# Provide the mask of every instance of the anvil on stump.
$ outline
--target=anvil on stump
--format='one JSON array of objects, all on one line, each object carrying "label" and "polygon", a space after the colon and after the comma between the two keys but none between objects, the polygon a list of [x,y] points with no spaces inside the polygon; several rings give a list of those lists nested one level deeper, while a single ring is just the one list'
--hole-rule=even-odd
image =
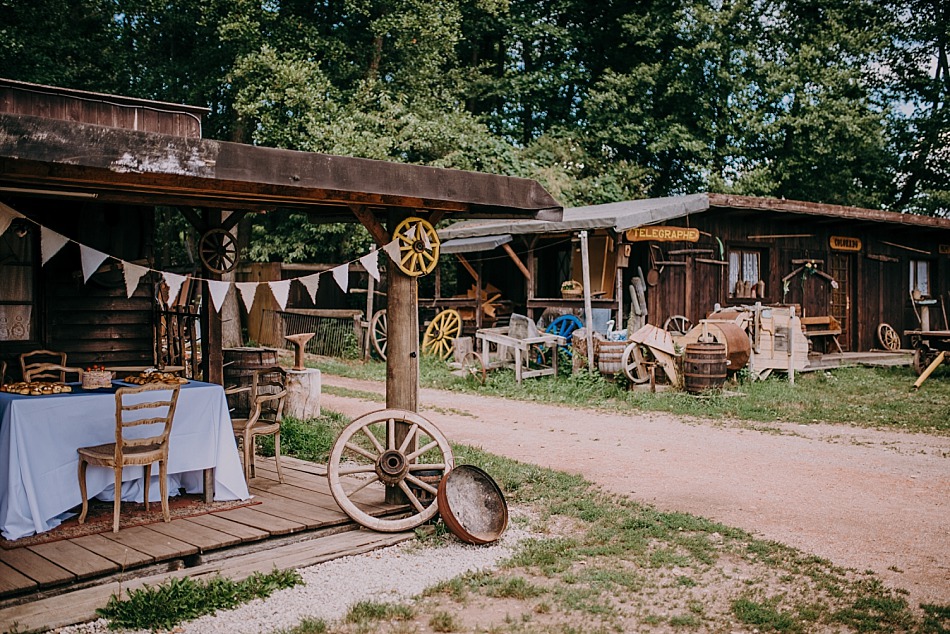
[{"label": "anvil on stump", "polygon": [[320,370],[304,367],[304,350],[307,343],[316,333],[301,333],[284,337],[295,346],[294,367],[287,372],[287,396],[285,402],[284,414],[302,420],[320,416],[321,375]]}]

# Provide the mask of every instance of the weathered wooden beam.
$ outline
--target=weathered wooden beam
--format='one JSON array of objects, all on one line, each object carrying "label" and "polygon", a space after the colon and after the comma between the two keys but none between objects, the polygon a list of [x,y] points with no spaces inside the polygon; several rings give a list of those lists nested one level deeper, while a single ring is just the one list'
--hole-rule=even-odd
[{"label": "weathered wooden beam", "polygon": [[528,268],[520,259],[517,254],[508,243],[502,244],[502,246],[527,280],[530,282],[531,278],[531,274]]},{"label": "weathered wooden beam", "polygon": [[390,235],[371,211],[369,211],[365,205],[349,205],[350,209],[363,226],[367,229],[371,236],[380,248],[391,241]]},{"label": "weathered wooden beam", "polygon": [[460,254],[455,254],[455,256],[474,280],[478,280],[479,277],[478,274],[472,265]]}]

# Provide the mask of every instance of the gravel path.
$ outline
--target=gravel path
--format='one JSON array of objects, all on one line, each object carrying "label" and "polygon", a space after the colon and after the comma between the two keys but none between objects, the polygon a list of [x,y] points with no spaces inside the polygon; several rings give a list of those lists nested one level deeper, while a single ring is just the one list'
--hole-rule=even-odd
[{"label": "gravel path", "polygon": [[[629,415],[516,402],[491,397],[422,389],[420,412],[440,428],[449,439],[523,461],[580,474],[610,490],[666,510],[681,511],[703,516],[829,559],[840,566],[877,572],[888,585],[909,591],[909,601],[950,604],[950,438],[827,425],[770,424],[761,432],[736,424],[681,419],[671,415],[635,413]],[[323,406],[354,417],[383,407],[382,403],[324,394]],[[323,375],[324,384],[383,394],[383,384]]]}]

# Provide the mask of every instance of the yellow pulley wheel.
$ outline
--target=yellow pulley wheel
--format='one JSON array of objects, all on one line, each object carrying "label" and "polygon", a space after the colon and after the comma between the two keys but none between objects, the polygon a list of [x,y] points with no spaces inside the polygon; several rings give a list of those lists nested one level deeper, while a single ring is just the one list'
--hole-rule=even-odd
[{"label": "yellow pulley wheel", "polygon": [[451,309],[445,309],[438,313],[425,330],[422,345],[422,350],[424,354],[437,356],[443,360],[447,359],[453,352],[455,339],[461,335],[462,319],[458,311]]},{"label": "yellow pulley wheel", "polygon": [[438,262],[439,255],[440,241],[434,227],[426,220],[416,217],[409,217],[399,223],[395,230],[393,238],[398,241],[399,251],[398,267],[406,274],[413,277],[425,275],[433,271]]}]

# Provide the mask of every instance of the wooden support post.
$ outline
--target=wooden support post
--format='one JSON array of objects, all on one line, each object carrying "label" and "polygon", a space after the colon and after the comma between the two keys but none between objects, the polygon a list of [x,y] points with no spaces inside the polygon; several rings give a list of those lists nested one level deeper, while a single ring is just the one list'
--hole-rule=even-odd
[{"label": "wooden support post", "polygon": [[[222,322],[220,313],[214,310],[210,301],[204,301],[202,305],[200,318],[202,338],[201,347],[202,352],[201,365],[203,381],[211,383],[223,384]],[[203,222],[206,227],[216,227],[222,224],[222,212],[218,210],[203,209]],[[202,268],[202,278],[212,280],[221,280],[221,275]]]},{"label": "wooden support post", "polygon": [[476,276],[476,305],[475,312],[476,330],[483,328],[482,317],[482,292],[481,294],[482,286],[482,261],[479,257]]},{"label": "wooden support post", "polygon": [[371,324],[374,311],[375,280],[372,275],[368,275],[367,297],[366,301],[365,318],[366,327],[364,333],[364,351],[363,356],[364,360],[369,359],[371,352],[371,347],[372,333]]},{"label": "wooden support post", "polygon": [[585,316],[585,327],[587,343],[588,357],[588,368],[592,373],[594,366],[593,325],[591,300],[590,283],[590,271],[588,241],[588,235],[586,231],[581,231],[580,234],[582,262],[583,289]]}]

